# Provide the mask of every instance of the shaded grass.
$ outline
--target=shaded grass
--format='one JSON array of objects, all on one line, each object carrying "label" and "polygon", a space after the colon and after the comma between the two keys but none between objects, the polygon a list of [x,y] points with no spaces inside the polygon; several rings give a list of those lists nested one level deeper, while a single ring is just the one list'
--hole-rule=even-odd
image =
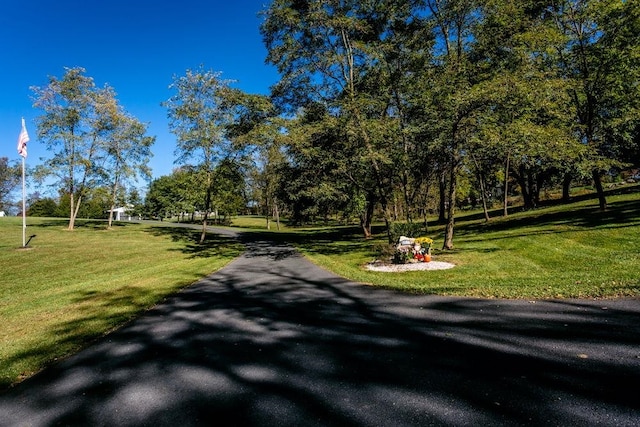
[{"label": "shaded grass", "polygon": [[473,213],[459,218],[456,225],[455,250],[444,252],[437,249],[443,242],[443,226],[431,227],[428,234],[435,239],[434,260],[454,263],[456,267],[450,270],[395,273],[372,272],[365,269],[365,265],[379,257],[377,247],[386,244],[386,237],[379,232],[374,240],[364,240],[357,229],[334,231],[326,230],[297,235],[292,241],[314,262],[346,278],[376,286],[417,293],[476,297],[541,299],[552,298],[611,298],[640,296],[640,195],[638,191],[609,197],[609,210],[600,212],[594,199],[586,199],[567,205],[558,205],[527,212],[520,212],[505,218],[496,218],[486,223]]},{"label": "shaded grass", "polygon": [[[103,221],[80,221],[76,231],[65,231],[66,220],[28,218],[28,235],[33,236],[28,249],[21,249],[21,218],[1,218],[0,226],[0,385],[1,389],[35,372],[55,360],[75,352],[94,339],[118,327],[172,293],[218,269],[242,252],[243,246],[228,238],[210,234],[204,245],[197,244],[200,230],[181,227],[119,223],[108,231]],[[363,240],[358,227],[290,228],[268,234],[271,239],[293,243],[314,262],[344,277],[375,286],[417,293],[498,298],[607,298],[640,296],[640,194],[637,190],[609,197],[610,209],[600,213],[595,200],[584,197],[571,205],[554,205],[534,211],[517,213],[485,223],[477,212],[458,217],[454,250],[449,252],[434,250],[435,260],[452,262],[457,266],[452,270],[396,273],[368,272],[363,266],[379,256],[378,248],[387,242],[381,226],[376,231],[376,239]],[[258,230],[264,218],[243,218],[233,225]],[[428,234],[442,244],[443,226],[432,226]]]},{"label": "shaded grass", "polygon": [[228,238],[211,234],[203,245],[197,244],[199,230],[156,227],[122,222],[108,231],[104,221],[81,221],[75,231],[65,231],[66,220],[28,218],[27,234],[34,235],[27,249],[22,249],[22,224],[20,218],[1,218],[0,223],[0,321],[0,389],[20,379],[31,375],[52,361],[75,352],[92,340],[121,325],[169,295],[220,268],[242,252],[243,246]]}]

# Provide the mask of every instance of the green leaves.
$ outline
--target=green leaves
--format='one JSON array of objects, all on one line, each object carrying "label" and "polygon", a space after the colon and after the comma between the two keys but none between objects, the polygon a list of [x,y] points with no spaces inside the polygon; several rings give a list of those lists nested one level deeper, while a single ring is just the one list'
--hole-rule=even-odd
[{"label": "green leaves", "polygon": [[167,108],[170,125],[170,129],[177,137],[178,145],[176,150],[177,158],[176,163],[185,164],[193,160],[204,165],[209,169],[226,156],[228,145],[224,135],[225,127],[231,120],[231,115],[223,106],[222,94],[227,90],[231,81],[221,79],[221,73],[206,70],[202,67],[197,70],[187,70],[184,76],[176,77],[170,87],[176,93],[169,99],[161,104]]},{"label": "green leaves", "polygon": [[56,185],[69,197],[69,228],[72,229],[83,197],[91,189],[108,183],[113,186],[114,198],[118,187],[128,179],[146,173],[146,164],[154,138],[145,136],[146,126],[130,115],[118,104],[114,89],[107,85],[97,89],[92,78],[85,75],[85,69],[79,68],[66,68],[63,78],[50,77],[48,86],[31,88],[35,94],[34,106],[43,110],[43,114],[37,118],[38,136],[54,154],[36,169],[36,176],[40,179],[50,175],[57,179]]},{"label": "green leaves", "polygon": [[429,184],[436,185],[435,174],[439,176],[440,211],[448,204],[452,228],[457,182],[467,180],[472,162],[479,181],[502,175],[502,188],[508,188],[510,174],[517,174],[520,193],[533,203],[541,187],[562,175],[567,190],[572,175],[583,174],[588,164],[600,171],[619,163],[620,158],[638,151],[620,148],[637,140],[639,80],[640,13],[638,3],[613,0],[566,0],[555,2],[490,0],[364,1],[297,1],[277,0],[271,3],[261,30],[269,52],[268,61],[277,66],[283,78],[273,91],[274,100],[299,120],[287,128],[294,143],[291,151],[296,170],[307,167],[319,172],[304,178],[319,189],[328,182],[341,193],[346,181],[380,205],[382,215],[388,216],[390,200],[402,200],[409,221],[417,202],[427,206]]},{"label": "green leaves", "polygon": [[21,177],[21,167],[16,163],[9,163],[9,159],[6,157],[0,157],[0,211],[6,210],[9,206],[9,196],[15,188],[19,185]]}]

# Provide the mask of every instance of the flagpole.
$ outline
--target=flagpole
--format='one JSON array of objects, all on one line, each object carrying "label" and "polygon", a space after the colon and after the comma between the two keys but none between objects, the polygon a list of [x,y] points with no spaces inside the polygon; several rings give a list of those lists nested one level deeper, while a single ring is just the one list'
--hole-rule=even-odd
[{"label": "flagpole", "polygon": [[26,197],[25,174],[25,156],[22,159],[22,217],[23,223],[22,242],[22,246],[26,248]]},{"label": "flagpole", "polygon": [[26,199],[25,168],[25,164],[27,153],[27,142],[29,141],[29,137],[26,129],[25,122],[24,118],[22,118],[22,126],[20,134],[18,138],[18,142],[17,149],[18,153],[22,158],[22,216],[23,220],[22,235],[22,248],[26,247]]}]

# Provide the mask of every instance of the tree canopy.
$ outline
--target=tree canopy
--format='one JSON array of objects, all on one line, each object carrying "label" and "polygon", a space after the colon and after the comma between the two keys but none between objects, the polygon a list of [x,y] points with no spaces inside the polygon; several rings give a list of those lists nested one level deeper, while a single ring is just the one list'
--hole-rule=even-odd
[{"label": "tree canopy", "polygon": [[326,196],[365,200],[361,206],[378,206],[388,225],[400,208],[409,223],[428,208],[429,198],[438,197],[440,220],[447,222],[443,248],[453,248],[455,208],[461,198],[459,182],[474,176],[486,209],[488,194],[502,192],[507,215],[509,194],[517,187],[527,210],[539,204],[541,188],[561,179],[567,198],[570,181],[590,175],[600,196],[601,209],[606,207],[600,178],[614,167],[623,167],[637,142],[638,128],[638,50],[640,33],[638,3],[612,0],[521,1],[483,0],[361,1],[308,1],[276,0],[267,8],[261,29],[268,51],[268,59],[283,75],[272,94],[277,105],[294,116],[287,129],[292,136],[290,168],[299,178],[295,183],[287,182],[291,206],[313,199],[326,208]]},{"label": "tree canopy", "polygon": [[[607,209],[603,181],[622,170],[640,164],[640,3],[621,0],[305,0],[273,0],[265,9],[260,29],[267,51],[266,61],[277,68],[281,76],[268,95],[249,94],[237,89],[219,73],[200,67],[173,78],[171,97],[162,104],[167,110],[170,129],[176,137],[176,171],[151,183],[146,200],[146,211],[155,216],[202,214],[204,241],[209,218],[255,208],[269,220],[282,214],[299,223],[328,218],[359,219],[364,237],[371,237],[373,219],[385,220],[390,241],[393,222],[428,225],[427,216],[435,214],[445,227],[442,249],[453,249],[456,210],[463,205],[481,203],[487,222],[491,205],[508,215],[514,194],[520,196],[524,209],[535,209],[549,186],[562,186],[564,201],[569,199],[572,182],[592,182],[599,196],[600,209]],[[98,89],[82,68],[71,68],[61,78],[51,77],[47,86],[33,88],[35,105],[44,112],[38,119],[38,135],[54,155],[37,168],[38,175],[54,177],[70,213],[70,229],[84,199],[98,188],[111,187],[111,210],[123,196],[119,188],[134,178],[148,175],[147,162],[154,139],[146,135],[146,126],[127,114],[108,85]]]},{"label": "tree canopy", "polygon": [[54,155],[36,167],[36,177],[54,177],[54,183],[69,200],[69,229],[72,230],[83,199],[92,190],[108,182],[114,186],[114,199],[117,192],[117,185],[122,179],[146,172],[146,162],[150,154],[149,148],[155,139],[145,136],[146,127],[124,111],[116,99],[115,91],[108,85],[97,89],[92,78],[85,75],[84,68],[66,68],[62,78],[50,76],[48,86],[32,87],[34,94],[34,106],[42,110],[43,114],[37,118],[38,137]]}]

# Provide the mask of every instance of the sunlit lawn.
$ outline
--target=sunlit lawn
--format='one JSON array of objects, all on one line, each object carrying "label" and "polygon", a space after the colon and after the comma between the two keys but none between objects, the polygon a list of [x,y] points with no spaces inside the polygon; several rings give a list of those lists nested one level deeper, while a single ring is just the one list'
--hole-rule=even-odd
[{"label": "sunlit lawn", "polygon": [[34,235],[27,249],[22,249],[22,218],[5,218],[0,219],[0,389],[22,377],[30,375],[51,361],[76,351],[88,342],[121,325],[139,313],[151,307],[168,295],[220,268],[242,252],[243,246],[229,239],[213,235],[202,245],[196,244],[199,232],[195,230],[122,223],[107,231],[105,222],[81,222],[75,231],[66,231],[66,220],[27,218],[27,237]]},{"label": "sunlit lawn", "polygon": [[[266,229],[267,224],[265,216],[238,216],[231,219],[231,224],[233,227],[249,229]],[[270,228],[273,230],[277,230],[277,225],[275,221],[270,221]],[[286,225],[282,222],[280,225],[281,230],[285,229]]]},{"label": "sunlit lawn", "polygon": [[[242,245],[228,238],[211,235],[204,245],[196,244],[200,231],[164,223],[160,226],[120,223],[108,231],[103,221],[81,221],[75,231],[66,231],[66,220],[28,218],[27,236],[33,236],[27,249],[22,249],[22,226],[20,218],[0,218],[0,389],[34,373],[54,360],[77,351],[92,340],[120,326],[169,295],[220,268],[243,251]],[[506,218],[496,216],[488,224],[476,213],[460,213],[456,227],[455,250],[448,252],[438,250],[443,240],[443,226],[431,226],[427,234],[435,239],[434,260],[451,262],[457,266],[450,270],[395,273],[377,273],[364,269],[367,263],[380,257],[379,248],[387,242],[381,228],[375,239],[364,240],[356,227],[287,228],[283,222],[281,231],[264,231],[266,221],[261,217],[236,217],[231,225],[295,244],[312,261],[342,276],[365,284],[416,293],[497,298],[607,298],[640,296],[640,191],[609,197],[610,209],[600,212],[594,199],[512,214]]]},{"label": "sunlit lawn", "polygon": [[[270,221],[270,231],[277,232],[295,232],[313,229],[322,228],[329,226],[333,228],[340,228],[343,223],[332,218],[327,225],[323,220],[318,221],[314,224],[306,224],[302,226],[296,226],[289,224],[287,220],[283,218],[280,222],[279,227],[277,223],[273,220]],[[266,220],[264,216],[248,215],[246,216],[235,216],[231,218],[231,226],[234,228],[239,228],[247,230],[266,230],[267,224]]]},{"label": "sunlit lawn", "polygon": [[427,234],[435,239],[434,260],[453,263],[457,266],[450,270],[395,273],[372,272],[365,269],[367,263],[379,257],[376,247],[386,242],[386,237],[380,234],[374,241],[363,240],[354,228],[349,237],[338,239],[336,234],[329,230],[307,233],[305,238],[299,237],[296,243],[312,261],[347,278],[364,283],[418,293],[500,298],[607,298],[640,296],[640,192],[609,197],[610,208],[605,212],[599,212],[596,200],[587,200],[564,206],[558,206],[513,214],[507,218],[497,217],[486,223],[476,215],[461,214],[456,226],[455,249],[446,253],[439,250],[443,241],[443,226],[431,227]]}]

